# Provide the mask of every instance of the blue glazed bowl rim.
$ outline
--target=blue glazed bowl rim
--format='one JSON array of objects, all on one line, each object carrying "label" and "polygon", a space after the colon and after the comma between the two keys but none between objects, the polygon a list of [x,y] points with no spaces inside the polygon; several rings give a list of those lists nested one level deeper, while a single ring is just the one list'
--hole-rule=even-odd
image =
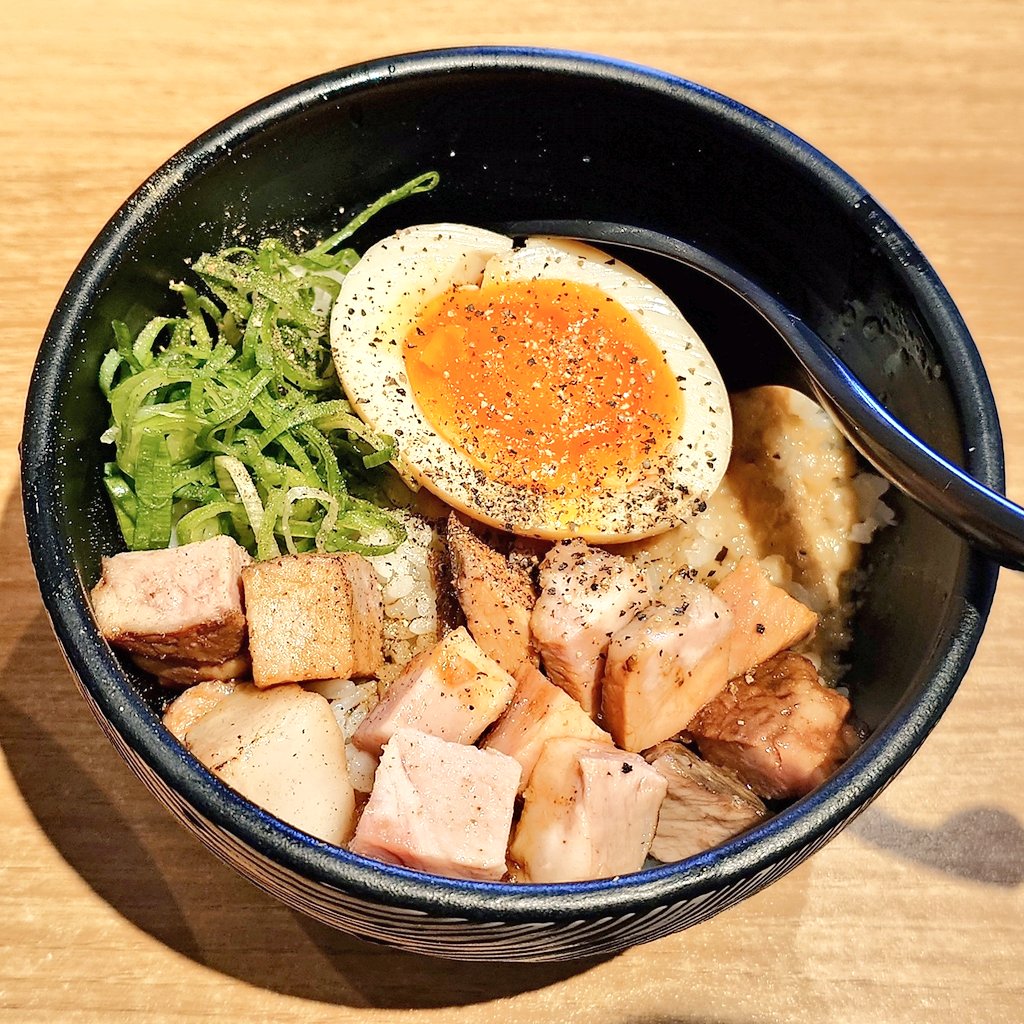
[{"label": "blue glazed bowl rim", "polygon": [[46,608],[68,661],[100,712],[144,763],[206,819],[296,875],[377,904],[458,920],[553,921],[637,913],[753,882],[821,844],[869,803],[907,762],[941,716],[963,678],[983,630],[997,580],[997,565],[963,545],[961,555],[962,613],[927,685],[915,700],[904,703],[829,782],[756,829],[704,855],[627,876],[593,882],[530,886],[450,880],[375,862],[322,843],[275,820],[222,784],[175,743],[140,696],[95,628],[56,505],[59,456],[55,417],[63,372],[95,292],[123,250],[140,237],[161,205],[225,154],[271,125],[342,94],[371,89],[383,82],[467,73],[528,71],[622,84],[695,106],[753,136],[813,176],[825,190],[860,219],[887,260],[900,271],[954,374],[950,383],[963,423],[965,469],[988,486],[1003,488],[1003,447],[993,397],[977,350],[949,295],[914,243],[861,186],[809,144],[762,115],[706,87],[651,68],[585,53],[522,47],[473,47],[429,51],[382,58],[320,75],[259,100],[206,132],[166,161],[113,215],[73,273],[46,331],[30,385],[22,445],[23,503],[31,551]]}]

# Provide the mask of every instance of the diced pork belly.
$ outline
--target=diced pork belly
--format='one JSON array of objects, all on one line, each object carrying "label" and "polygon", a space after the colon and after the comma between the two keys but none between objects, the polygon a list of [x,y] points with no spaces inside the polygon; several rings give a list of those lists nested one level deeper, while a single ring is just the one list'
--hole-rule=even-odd
[{"label": "diced pork belly", "polygon": [[546,742],[524,793],[523,809],[509,850],[511,859],[521,868],[521,880],[539,883],[588,880],[635,872],[642,868],[656,829],[659,809],[667,790],[667,781],[638,755],[575,738],[556,738]]},{"label": "diced pork belly", "polygon": [[667,794],[661,806],[656,833],[650,851],[652,856],[663,862],[678,861],[712,848],[753,826],[767,815],[764,803],[733,775],[704,761],[682,744],[667,741],[658,745],[644,755],[651,765],[667,782]]},{"label": "diced pork belly", "polygon": [[212,664],[176,659],[160,659],[137,655],[132,656],[133,662],[142,670],[155,676],[162,685],[170,687],[188,687],[204,681],[221,681],[242,680],[249,677],[251,670],[251,663],[247,652],[243,652],[222,662]]},{"label": "diced pork belly", "polygon": [[506,852],[520,772],[518,762],[500,753],[451,742],[410,729],[398,729],[385,746],[372,791],[349,847],[355,853],[418,870],[457,878],[497,881],[506,872]]},{"label": "diced pork belly", "polygon": [[757,560],[745,555],[715,589],[716,596],[728,605],[733,614],[734,625],[729,658],[729,678],[739,676],[781,651],[787,649],[812,634],[817,624],[817,616],[813,611],[770,582]]},{"label": "diced pork belly", "polygon": [[238,684],[232,681],[208,680],[189,687],[169,704],[163,714],[163,724],[181,743],[185,745],[185,736],[189,728],[207,713],[224,697],[233,692]]},{"label": "diced pork belly", "polygon": [[447,539],[453,582],[470,633],[483,651],[511,673],[524,661],[537,663],[538,659],[530,633],[530,617],[536,598],[530,576],[523,568],[512,565],[506,557],[476,534],[453,513],[448,519]]},{"label": "diced pork belly", "polygon": [[602,686],[603,721],[618,745],[627,750],[640,751],[683,730],[700,708],[719,693],[729,680],[728,663],[733,616],[728,607],[706,586],[681,573],[670,578],[650,606],[639,611],[611,637]]},{"label": "diced pork belly", "polygon": [[391,685],[383,698],[356,729],[351,740],[358,748],[377,755],[397,729],[409,728],[455,742],[473,744],[489,725],[501,715],[511,701],[516,688],[515,679],[482,651],[463,627],[449,633],[432,649],[417,656]]},{"label": "diced pork belly", "polygon": [[383,659],[383,607],[379,583],[370,564],[359,554],[308,553],[281,557],[248,565],[242,573],[248,623],[253,682],[260,687],[312,679],[372,676],[380,669]]},{"label": "diced pork belly", "polygon": [[571,696],[593,717],[600,709],[600,681],[610,637],[649,599],[641,571],[621,557],[590,546],[580,539],[559,543],[548,552],[539,568],[540,593],[531,615],[530,628],[548,676]]},{"label": "diced pork belly", "polygon": [[93,609],[100,632],[110,643],[138,655],[158,659],[175,659],[206,664],[221,663],[242,651],[246,634],[246,619],[243,611],[240,572],[251,561],[246,551],[230,537],[222,536],[169,549],[120,553],[102,560],[102,577],[91,593]]},{"label": "diced pork belly", "polygon": [[754,792],[767,799],[788,799],[805,795],[831,775],[858,746],[861,738],[852,718],[849,700],[821,683],[812,662],[792,652],[782,652],[745,675],[730,681],[719,696],[703,708],[688,728],[704,757],[712,763],[733,770]]},{"label": "diced pork belly", "polygon": [[289,824],[327,842],[339,845],[350,837],[354,823],[354,793],[348,777],[344,736],[325,698],[295,685],[284,685],[261,691],[251,684],[240,684],[213,703],[212,707],[183,729],[183,742],[193,755],[225,782],[255,804]]},{"label": "diced pork belly", "polygon": [[521,790],[525,787],[544,744],[550,739],[569,736],[613,746],[612,737],[597,725],[569,695],[552,683],[533,665],[524,662],[516,673],[517,689],[509,707],[487,734],[481,746],[499,751],[516,759],[522,767]]}]

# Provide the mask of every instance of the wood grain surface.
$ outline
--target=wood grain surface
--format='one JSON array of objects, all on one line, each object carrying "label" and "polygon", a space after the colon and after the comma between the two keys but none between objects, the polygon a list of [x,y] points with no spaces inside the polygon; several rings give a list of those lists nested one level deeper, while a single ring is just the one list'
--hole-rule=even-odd
[{"label": "wood grain surface", "polygon": [[1004,572],[988,631],[958,697],[920,753],[874,806],[822,852],[770,889],[697,929],[603,961],[554,966],[466,966],[403,955],[333,933],[274,903],[206,854],[129,775],[95,725],[67,675],[37,593],[22,532],[16,449],[28,376],[47,319],[80,255],[128,193],[170,154],[214,122],[268,92],[322,71],[381,54],[462,43],[527,43],[601,52],[658,66],[730,94],[808,138],[870,189],[922,246],[959,304],[989,369],[1005,429],[1009,493],[1024,499],[1024,347],[1021,343],[1024,211],[1024,4],[1018,1],[877,0],[767,3],[574,0],[479,4],[468,0],[377,0],[366,4],[120,0],[31,0],[5,9],[0,66],[0,433],[0,602],[0,1020],[23,1022],[436,1021],[471,1022],[813,1022],[1020,1021],[1024,1016],[1024,677],[1024,583]]}]

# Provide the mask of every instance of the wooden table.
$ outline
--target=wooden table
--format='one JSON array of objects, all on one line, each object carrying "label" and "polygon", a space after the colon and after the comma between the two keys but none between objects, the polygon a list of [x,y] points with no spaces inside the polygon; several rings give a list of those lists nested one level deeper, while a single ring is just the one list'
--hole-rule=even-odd
[{"label": "wooden table", "polygon": [[337,935],[282,908],[213,860],[180,830],[117,760],[74,690],[48,629],[22,536],[16,446],[27,379],[48,316],[80,254],[127,194],[167,156],[213,122],[266,93],[315,73],[384,53],[471,42],[531,43],[597,51],[662,67],[733,95],[813,141],[878,196],[928,254],[962,310],[989,369],[1005,426],[1010,493],[1024,498],[1024,348],[1020,340],[1024,221],[1024,5],[1017,0],[956,3],[939,0],[786,0],[772,5],[659,0],[521,0],[516,4],[382,0],[364,4],[36,0],[9,6],[3,30],[0,201],[0,340],[3,528],[0,532],[0,576],[5,626],[0,637],[0,1017],[3,1021],[384,1021],[803,1022],[1020,1021],[1024,1016],[1024,702],[1020,701],[1024,582],[1005,573],[984,641],[958,697],[910,768],[857,823],[784,881],[697,929],[598,963],[533,967],[453,965],[392,952]]}]

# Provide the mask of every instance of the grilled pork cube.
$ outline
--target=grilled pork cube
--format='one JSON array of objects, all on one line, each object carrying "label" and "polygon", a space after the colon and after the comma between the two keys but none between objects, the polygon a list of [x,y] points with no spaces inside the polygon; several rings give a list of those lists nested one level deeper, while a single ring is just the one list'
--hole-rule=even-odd
[{"label": "grilled pork cube", "polygon": [[354,823],[354,793],[348,777],[344,736],[325,698],[296,685],[284,685],[261,691],[251,684],[239,684],[183,729],[183,743],[202,764],[252,802],[289,824],[329,843],[340,844],[350,837]]},{"label": "grilled pork cube", "polygon": [[100,632],[111,644],[144,657],[216,664],[234,657],[243,649],[247,622],[243,611],[240,572],[250,559],[246,551],[230,537],[220,536],[203,541],[168,549],[120,553],[102,560],[102,577],[91,593],[93,609]]},{"label": "grilled pork cube", "polygon": [[559,543],[548,552],[539,568],[540,593],[531,615],[530,628],[548,676],[578,702],[588,714],[595,718],[600,708],[600,681],[610,637],[648,600],[643,576],[638,569],[621,557],[590,546],[580,539]]},{"label": "grilled pork cube", "polygon": [[509,851],[511,859],[522,868],[522,880],[539,883],[597,879],[641,870],[655,833],[660,806],[668,788],[665,779],[640,756],[577,738],[556,738],[546,742],[525,790],[523,808]]},{"label": "grilled pork cube", "polygon": [[458,743],[473,744],[488,726],[499,717],[511,701],[516,688],[515,679],[482,651],[463,627],[447,634],[435,647],[417,656],[391,685],[382,699],[359,725],[351,740],[357,747],[377,755],[397,729],[410,728]]},{"label": "grilled pork cube", "polygon": [[370,795],[349,848],[359,854],[422,871],[458,878],[496,881],[506,872],[506,852],[520,772],[518,762],[500,753],[451,742],[410,729],[398,729],[385,746]]},{"label": "grilled pork cube", "polygon": [[453,583],[471,635],[483,651],[507,671],[514,672],[523,661],[538,662],[529,629],[530,616],[536,597],[529,574],[521,567],[513,566],[501,552],[491,547],[452,513],[447,523],[447,540]]},{"label": "grilled pork cube", "polygon": [[813,611],[771,583],[756,559],[745,555],[715,589],[715,595],[732,610],[734,623],[729,660],[729,678],[739,676],[781,651],[789,648],[813,633],[817,623],[817,616]]},{"label": "grilled pork cube", "polygon": [[227,681],[248,679],[251,671],[251,662],[246,651],[222,662],[210,664],[178,659],[160,659],[137,655],[132,655],[132,660],[140,669],[155,676],[162,685],[169,687],[189,687],[205,681]]},{"label": "grilled pork cube", "polygon": [[259,687],[315,679],[372,676],[380,669],[383,659],[383,607],[379,583],[370,564],[359,554],[310,553],[284,556],[248,565],[242,573],[248,623],[253,682]]},{"label": "grilled pork cube", "polygon": [[689,727],[702,755],[712,763],[732,770],[756,793],[765,799],[787,799],[805,795],[831,775],[859,745],[861,737],[852,720],[850,701],[821,683],[812,662],[792,652],[784,652],[758,666],[753,671],[730,681],[718,697],[701,710]]},{"label": "grilled pork cube", "polygon": [[509,707],[488,733],[481,745],[485,749],[497,750],[516,759],[522,767],[520,790],[524,789],[543,746],[550,739],[569,736],[613,746],[612,737],[598,726],[568,694],[552,683],[533,665],[524,662],[516,673],[517,689]]},{"label": "grilled pork cube", "polygon": [[728,663],[733,616],[728,607],[703,584],[682,573],[671,578],[659,592],[652,604],[641,610],[611,637],[602,685],[603,721],[618,745],[627,750],[640,751],[683,730],[700,708],[720,692],[729,679]]},{"label": "grilled pork cube", "polygon": [[682,744],[665,741],[644,754],[649,763],[667,782],[667,794],[661,806],[656,833],[650,851],[652,856],[663,862],[678,861],[712,848],[753,826],[767,815],[764,803],[733,775],[704,761]]}]

